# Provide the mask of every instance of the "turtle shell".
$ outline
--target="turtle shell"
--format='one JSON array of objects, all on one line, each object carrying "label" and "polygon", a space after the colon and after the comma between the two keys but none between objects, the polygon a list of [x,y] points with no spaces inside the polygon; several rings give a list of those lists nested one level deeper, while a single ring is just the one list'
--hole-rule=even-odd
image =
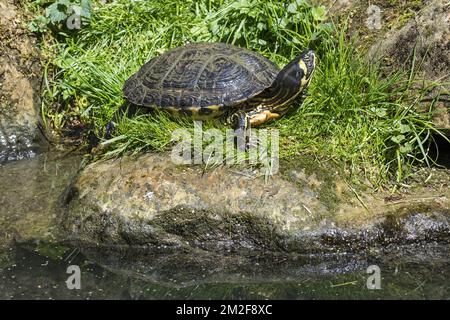
[{"label": "turtle shell", "polygon": [[163,108],[173,112],[189,114],[197,113],[207,115],[215,112],[222,111],[237,105],[261,92],[272,84],[279,71],[278,67],[268,59],[257,53],[231,45],[222,43],[193,43],[170,50],[150,60],[137,72],[126,81],[123,90],[125,96],[128,101],[138,106]]}]

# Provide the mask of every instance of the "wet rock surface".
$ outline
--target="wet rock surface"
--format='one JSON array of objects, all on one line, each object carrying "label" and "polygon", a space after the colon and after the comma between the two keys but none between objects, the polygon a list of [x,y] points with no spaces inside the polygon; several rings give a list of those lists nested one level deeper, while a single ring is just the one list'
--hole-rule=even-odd
[{"label": "wet rock surface", "polygon": [[13,241],[22,241],[32,239],[55,239],[58,227],[58,216],[61,204],[61,196],[77,172],[81,156],[64,153],[48,153],[39,155],[33,158],[8,163],[0,166],[0,251],[5,248]]},{"label": "wet rock surface", "polygon": [[0,113],[0,163],[31,157],[46,148],[45,141],[38,129],[41,70],[39,55],[35,40],[26,29],[25,23],[27,19],[18,7],[11,0],[0,0],[0,7]]},{"label": "wet rock surface", "polygon": [[[368,248],[372,246],[426,242],[450,243],[450,203],[448,190],[444,190],[437,196],[426,197],[422,194],[413,194],[399,202],[389,203],[369,194],[359,196],[364,205],[345,191],[338,180],[320,181],[317,177],[305,175],[301,168],[290,169],[283,175],[274,176],[267,182],[261,177],[240,174],[228,168],[205,171],[198,167],[184,167],[173,164],[163,155],[146,154],[137,159],[129,158],[96,162],[86,167],[67,193],[63,225],[72,239],[111,245],[158,246],[181,248],[200,248],[205,250],[230,252],[245,249],[309,253],[330,251],[340,248],[350,251]],[[327,190],[334,193],[339,200],[332,205],[319,199],[320,188],[327,184]],[[287,179],[290,174],[298,180]]]}]

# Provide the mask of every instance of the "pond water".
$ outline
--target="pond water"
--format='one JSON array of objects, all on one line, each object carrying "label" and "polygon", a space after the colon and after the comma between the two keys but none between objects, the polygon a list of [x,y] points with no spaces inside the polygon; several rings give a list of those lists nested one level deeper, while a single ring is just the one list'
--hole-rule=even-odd
[{"label": "pond water", "polygon": [[[10,163],[0,168],[0,299],[325,299],[450,299],[450,249],[448,245],[430,243],[369,249],[362,252],[351,252],[339,251],[304,255],[298,254],[255,252],[246,252],[222,254],[202,251],[182,252],[145,248],[111,248],[64,241],[57,224],[62,209],[59,204],[67,187],[78,171],[82,158],[77,155],[56,153],[41,155],[34,158]],[[380,271],[380,289],[367,289],[368,267],[376,265]],[[73,266],[79,269],[79,288],[69,288],[66,282],[73,274]]]},{"label": "pond water", "polygon": [[[109,256],[114,262],[99,261],[83,252],[82,248],[65,244],[33,243],[24,243],[11,246],[3,259],[0,271],[0,299],[7,299],[325,299],[450,299],[450,264],[443,259],[444,254],[448,255],[448,249],[433,247],[441,253],[441,259],[414,261],[399,254],[396,259],[385,259],[381,258],[347,257],[343,260],[338,257],[315,257],[316,265],[305,265],[304,261],[290,261],[284,258],[280,261],[272,260],[261,263],[262,256],[254,263],[255,269],[266,268],[265,272],[249,272],[251,265],[244,265],[241,270],[211,272],[207,261],[200,262],[192,269],[192,261],[183,265],[183,259],[179,257],[159,267],[156,263],[173,259],[170,255],[148,256],[141,256],[140,262],[131,266],[121,255]],[[381,275],[380,290],[367,289],[367,263],[375,263],[380,267]],[[66,282],[74,272],[67,269],[72,265],[80,266],[80,289],[69,288]],[[415,250],[414,254],[420,256],[423,252]]]}]

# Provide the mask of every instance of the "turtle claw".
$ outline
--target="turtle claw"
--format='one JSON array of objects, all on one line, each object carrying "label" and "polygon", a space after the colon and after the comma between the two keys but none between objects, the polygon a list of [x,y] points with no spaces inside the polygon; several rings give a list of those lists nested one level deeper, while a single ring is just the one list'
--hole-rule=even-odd
[{"label": "turtle claw", "polygon": [[111,139],[113,133],[115,129],[115,125],[113,121],[111,121],[106,124],[105,131],[104,139],[107,140]]}]

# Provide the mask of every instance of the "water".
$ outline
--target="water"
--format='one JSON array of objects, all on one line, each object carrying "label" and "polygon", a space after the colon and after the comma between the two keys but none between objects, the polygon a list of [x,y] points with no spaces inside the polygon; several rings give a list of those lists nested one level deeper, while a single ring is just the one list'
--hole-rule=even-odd
[{"label": "water", "polygon": [[[409,259],[398,252],[395,257],[391,254],[384,257],[368,256],[349,256],[344,258],[336,256],[290,259],[286,257],[253,257],[253,261],[233,261],[224,256],[224,262],[232,264],[221,268],[201,256],[194,262],[191,257],[183,257],[166,254],[135,255],[135,259],[130,259],[131,253],[110,254],[97,252],[66,244],[32,243],[14,244],[2,258],[0,273],[0,298],[5,299],[325,299],[450,299],[450,281],[449,277],[450,265],[446,260],[448,249],[437,246],[428,249],[434,250],[434,259],[426,261],[426,257]],[[367,264],[377,263],[381,270],[381,290],[367,290]],[[80,289],[68,289],[66,281],[70,275],[66,269],[71,265],[80,266]],[[416,256],[420,256],[420,250],[410,248]]]},{"label": "water", "polygon": [[[187,252],[157,248],[111,248],[64,241],[58,226],[61,209],[59,204],[67,187],[78,171],[81,157],[77,155],[56,153],[40,155],[35,158],[10,163],[0,168],[0,278],[0,299],[7,299],[345,299],[450,299],[450,247],[444,244],[430,243],[369,249],[362,252],[337,251],[333,253],[304,255],[283,253],[245,252],[230,254],[208,252],[198,249]],[[367,267],[377,265],[381,272],[381,290],[371,290],[367,289]],[[80,289],[69,289],[65,282],[72,275],[67,273],[68,267],[73,265],[80,267]]]}]

